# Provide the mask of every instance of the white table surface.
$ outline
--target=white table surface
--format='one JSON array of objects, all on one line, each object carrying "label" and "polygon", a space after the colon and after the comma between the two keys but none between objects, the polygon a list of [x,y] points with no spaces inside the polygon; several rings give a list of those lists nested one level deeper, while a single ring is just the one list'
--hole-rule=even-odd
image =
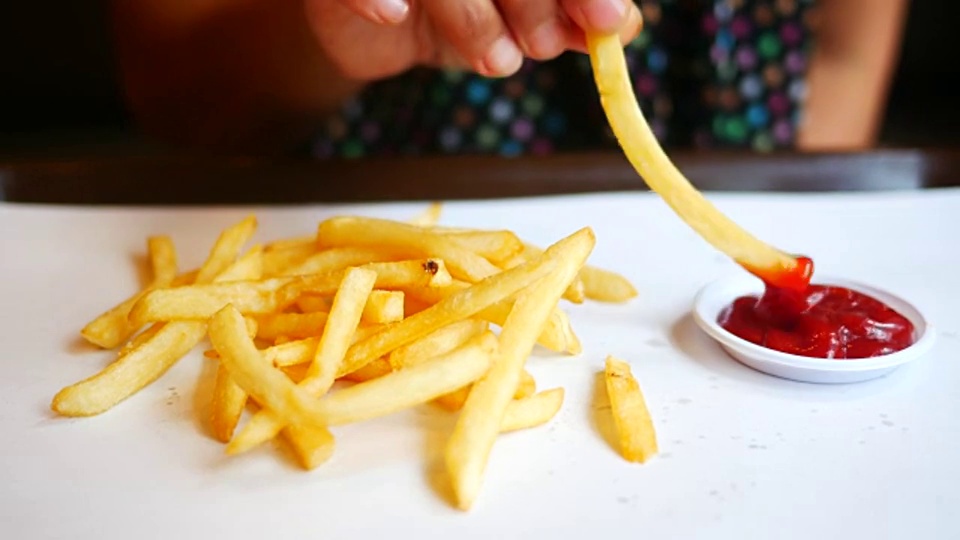
[{"label": "white table surface", "polygon": [[[540,353],[528,363],[542,390],[560,384],[568,390],[562,411],[547,427],[503,436],[494,448],[480,499],[468,514],[451,508],[439,459],[453,417],[428,407],[337,430],[336,455],[322,468],[305,474],[271,444],[238,458],[227,458],[199,419],[214,364],[201,358],[202,345],[152,386],[102,416],[84,419],[57,418],[48,408],[55,391],[98,370],[112,355],[84,347],[77,337],[81,324],[138,286],[136,266],[147,234],[170,233],[176,241],[184,267],[199,264],[218,231],[252,209],[95,209],[0,205],[0,501],[0,537],[5,538],[430,538],[673,538],[748,539],[960,538],[960,312],[956,280],[960,270],[960,190],[917,193],[792,195],[713,195],[713,200],[742,224],[778,246],[812,255],[822,273],[852,276],[898,292],[922,307],[940,334],[931,354],[883,379],[853,385],[823,386],[779,380],[738,365],[697,330],[687,313],[693,296],[704,283],[738,269],[699,239],[650,194],[620,194],[447,204],[445,224],[509,228],[542,245],[589,224],[599,235],[592,262],[620,270],[636,283],[641,296],[626,306],[589,304],[568,309],[584,348],[582,356],[559,358]],[[655,419],[662,455],[642,467],[624,462],[605,439],[602,418],[593,405],[603,358],[611,352],[632,362]],[[262,223],[257,240],[310,233],[322,217],[347,212],[406,219],[424,206],[419,204],[255,209]]]}]

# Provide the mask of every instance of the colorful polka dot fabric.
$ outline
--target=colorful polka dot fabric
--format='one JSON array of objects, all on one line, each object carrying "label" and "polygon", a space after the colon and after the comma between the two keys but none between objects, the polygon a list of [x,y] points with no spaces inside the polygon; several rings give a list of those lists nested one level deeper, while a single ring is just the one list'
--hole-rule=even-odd
[{"label": "colorful polka dot fabric", "polygon": [[[792,147],[805,96],[805,79],[811,43],[814,0],[644,0],[640,3],[645,22],[643,32],[626,47],[626,57],[640,105],[658,139],[667,147],[736,148],[765,152]],[[318,130],[310,149],[315,158],[356,158],[366,156],[459,154],[497,154],[508,157],[617,147],[599,104],[587,55],[568,53],[548,62],[527,61],[514,77],[491,79],[460,71],[414,70],[398,77],[371,85]]]}]

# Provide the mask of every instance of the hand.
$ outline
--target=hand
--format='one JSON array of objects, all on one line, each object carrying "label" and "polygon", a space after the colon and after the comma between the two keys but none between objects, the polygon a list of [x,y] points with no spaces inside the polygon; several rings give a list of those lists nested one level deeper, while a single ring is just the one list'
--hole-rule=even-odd
[{"label": "hand", "polygon": [[549,60],[568,50],[585,52],[585,31],[618,32],[624,45],[635,37],[642,27],[641,14],[632,0],[304,0],[308,22],[324,53],[346,78],[367,82],[396,75],[418,65],[472,70],[484,76],[499,77],[511,75],[519,69],[524,57],[540,60]]}]

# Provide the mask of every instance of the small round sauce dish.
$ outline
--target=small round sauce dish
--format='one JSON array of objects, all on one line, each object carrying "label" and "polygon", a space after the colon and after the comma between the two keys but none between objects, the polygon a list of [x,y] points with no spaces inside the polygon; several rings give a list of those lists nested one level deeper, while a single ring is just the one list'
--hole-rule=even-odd
[{"label": "small round sauce dish", "polygon": [[699,327],[719,344],[728,354],[741,363],[758,371],[778,377],[803,382],[826,384],[862,382],[880,377],[922,356],[930,350],[935,338],[935,330],[915,306],[897,295],[859,282],[829,276],[816,278],[815,282],[843,287],[871,296],[897,311],[912,323],[914,328],[914,343],[901,350],[880,356],[854,359],[837,359],[815,358],[786,353],[761,346],[741,338],[723,328],[718,320],[722,312],[737,298],[746,295],[761,295],[764,291],[763,282],[753,276],[745,274],[721,279],[708,284],[697,295],[694,301],[693,316]]}]

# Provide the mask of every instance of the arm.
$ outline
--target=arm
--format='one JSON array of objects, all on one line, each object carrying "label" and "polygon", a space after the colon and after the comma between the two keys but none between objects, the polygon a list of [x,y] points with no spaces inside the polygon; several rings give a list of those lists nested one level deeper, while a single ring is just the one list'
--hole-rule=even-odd
[{"label": "arm", "polygon": [[115,0],[113,12],[116,46],[126,100],[139,125],[149,134],[179,144],[232,151],[277,152],[286,150],[300,141],[345,99],[361,89],[363,84],[346,79],[325,58],[307,24],[300,0]]},{"label": "arm", "polygon": [[822,0],[816,46],[809,70],[808,102],[798,138],[799,149],[807,151],[836,150],[859,150],[873,146],[876,142],[882,119],[891,78],[897,60],[908,0]]}]

